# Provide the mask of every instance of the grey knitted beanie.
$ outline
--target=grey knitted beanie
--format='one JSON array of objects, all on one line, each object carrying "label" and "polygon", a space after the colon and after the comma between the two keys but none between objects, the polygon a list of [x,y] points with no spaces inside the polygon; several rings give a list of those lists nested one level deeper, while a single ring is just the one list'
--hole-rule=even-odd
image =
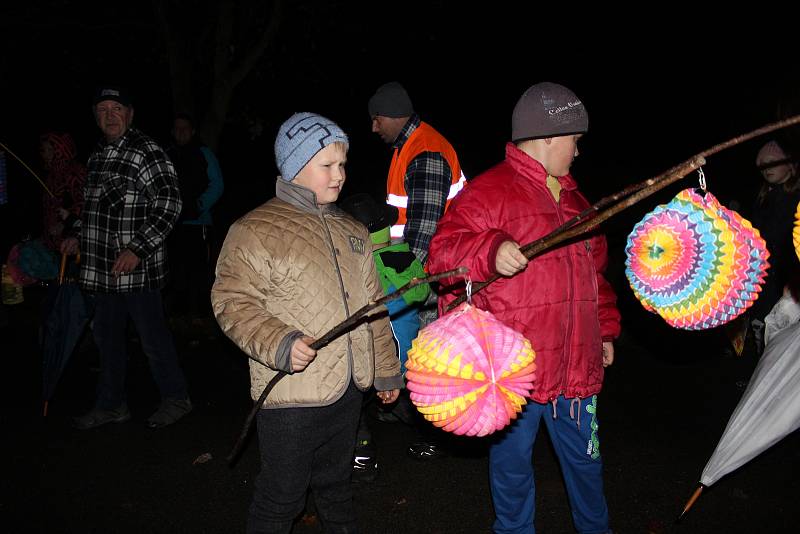
[{"label": "grey knitted beanie", "polygon": [[349,144],[347,136],[339,126],[328,118],[312,113],[304,112],[294,114],[280,126],[275,143],[275,149],[276,163],[284,180],[289,181],[293,180],[303,167],[321,150],[332,143],[339,142]]},{"label": "grey knitted beanie", "polygon": [[378,88],[375,93],[370,99],[368,103],[368,111],[371,118],[377,115],[392,118],[409,117],[414,113],[413,106],[409,96],[404,88],[400,83],[393,81],[385,84]]},{"label": "grey knitted beanie", "polygon": [[588,115],[582,102],[571,90],[561,85],[549,82],[544,82],[532,86],[521,96],[514,109],[512,116],[512,141],[516,142],[530,139],[554,137],[588,132]]}]

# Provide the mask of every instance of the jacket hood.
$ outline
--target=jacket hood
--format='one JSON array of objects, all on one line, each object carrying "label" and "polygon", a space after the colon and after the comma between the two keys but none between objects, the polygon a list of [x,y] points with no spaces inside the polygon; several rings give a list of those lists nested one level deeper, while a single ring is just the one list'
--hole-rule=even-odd
[{"label": "jacket hood", "polygon": [[48,132],[39,137],[42,143],[47,142],[52,146],[54,154],[53,159],[50,164],[50,168],[62,168],[76,159],[77,155],[76,147],[73,139],[70,134],[66,133],[52,132]]}]

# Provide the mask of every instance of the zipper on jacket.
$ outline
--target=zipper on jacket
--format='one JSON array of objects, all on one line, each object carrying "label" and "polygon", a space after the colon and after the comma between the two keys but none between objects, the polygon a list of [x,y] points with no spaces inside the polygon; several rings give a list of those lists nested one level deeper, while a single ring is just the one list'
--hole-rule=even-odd
[{"label": "zipper on jacket", "polygon": [[[588,255],[589,264],[591,268],[594,294],[595,300],[595,308],[597,325],[600,325],[599,309],[600,304],[599,299],[599,285],[597,279],[597,270],[592,251],[591,241],[587,238],[585,245]],[[601,348],[603,343],[602,336],[602,328],[598,327],[601,341]],[[602,355],[602,348],[601,353]]]},{"label": "zipper on jacket", "polygon": [[[573,280],[573,262],[571,252],[568,247],[567,251],[568,275],[568,300],[570,304],[570,316],[566,318],[567,328],[564,339],[564,344],[565,362],[560,391],[557,397],[565,393],[568,386],[567,381],[571,360],[571,347],[569,343],[573,325],[572,316],[574,315]],[[557,202],[550,192],[548,187],[548,196],[555,206],[560,227],[565,222],[560,204],[563,198],[563,194],[559,196],[559,200]]]},{"label": "zipper on jacket", "polygon": [[[346,319],[350,317],[349,307],[347,301],[346,292],[341,274],[341,269],[337,258],[336,247],[322,209],[318,206],[318,212],[327,236],[331,254],[333,258],[342,298],[346,315]],[[354,367],[350,332],[347,333],[348,371],[348,381],[345,387],[349,387],[349,381],[352,377]]]}]

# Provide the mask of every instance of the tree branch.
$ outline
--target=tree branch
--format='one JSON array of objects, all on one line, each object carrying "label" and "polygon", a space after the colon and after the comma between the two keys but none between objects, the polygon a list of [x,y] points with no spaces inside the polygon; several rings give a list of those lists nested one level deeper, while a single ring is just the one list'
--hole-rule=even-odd
[{"label": "tree branch", "polygon": [[274,0],[273,5],[272,12],[269,18],[268,26],[256,44],[252,46],[248,52],[239,63],[237,67],[230,72],[231,81],[234,86],[241,82],[255,66],[269,46],[273,43],[277,35],[280,24],[282,20],[284,5],[284,0]]}]

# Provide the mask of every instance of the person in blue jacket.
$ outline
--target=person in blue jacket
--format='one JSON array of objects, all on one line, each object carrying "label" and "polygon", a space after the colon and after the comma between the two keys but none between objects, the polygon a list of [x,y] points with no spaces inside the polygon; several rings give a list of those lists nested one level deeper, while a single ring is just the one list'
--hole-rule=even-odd
[{"label": "person in blue jacket", "polygon": [[[390,228],[398,220],[398,208],[377,202],[369,194],[358,194],[347,198],[340,204],[341,208],[367,227],[372,241],[373,256],[384,293],[388,294],[404,286],[414,278],[423,278],[427,276],[421,263],[411,251],[408,243],[399,240],[391,241]],[[402,294],[402,298],[397,298],[386,303],[401,365],[401,372],[405,374],[407,357],[413,341],[417,336],[420,327],[419,308],[426,300],[430,292],[429,284],[422,284]],[[371,433],[366,423],[365,402],[360,420],[353,465],[353,477],[355,481],[373,481],[377,475],[377,459]],[[413,410],[407,395],[402,395],[389,414],[383,417],[398,419],[408,423],[414,423]]]},{"label": "person in blue jacket", "polygon": [[210,314],[209,298],[211,283],[211,245],[213,222],[211,211],[225,189],[220,166],[213,152],[198,140],[191,116],[184,114],[177,114],[174,119],[172,133],[174,144],[166,151],[176,168],[183,205],[179,220],[170,238],[171,288],[169,307],[174,314],[187,316],[193,319],[204,317]]}]

